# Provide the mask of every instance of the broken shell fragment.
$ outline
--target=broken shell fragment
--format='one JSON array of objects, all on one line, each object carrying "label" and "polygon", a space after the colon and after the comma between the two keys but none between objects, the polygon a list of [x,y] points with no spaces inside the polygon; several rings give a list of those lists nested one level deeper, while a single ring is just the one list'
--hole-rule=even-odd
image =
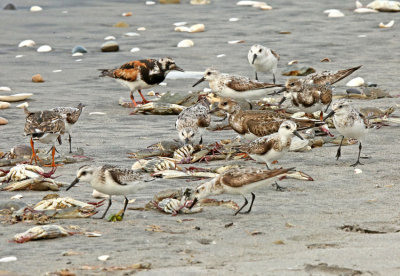
[{"label": "broken shell fragment", "polygon": [[189,32],[193,33],[200,32],[204,32],[205,28],[205,25],[203,24],[194,24],[196,25],[192,25],[189,29]]},{"label": "broken shell fragment", "polygon": [[0,96],[0,101],[13,102],[21,101],[31,97],[34,94],[30,93],[18,93],[20,94],[16,94],[7,96]]},{"label": "broken shell fragment", "polygon": [[28,102],[24,102],[24,103],[18,105],[15,107],[23,109],[24,107],[28,107],[29,106]]},{"label": "broken shell fragment", "polygon": [[109,259],[111,257],[108,255],[101,255],[103,256],[99,256],[98,259],[98,260],[103,261],[105,261]]},{"label": "broken shell fragment", "polygon": [[25,40],[21,42],[20,42],[18,46],[19,47],[33,47],[37,44],[32,40]]},{"label": "broken shell fragment", "polygon": [[5,109],[9,108],[10,104],[11,103],[5,102],[0,101],[0,109]]},{"label": "broken shell fragment", "polygon": [[181,48],[192,47],[194,46],[194,42],[192,40],[186,39],[181,41],[180,41],[177,46],[177,47]]},{"label": "broken shell fragment", "polygon": [[391,20],[391,21],[386,24],[385,25],[382,21],[379,25],[379,27],[382,28],[390,28],[394,25],[395,21],[393,20]]},{"label": "broken shell fragment", "polygon": [[4,125],[8,124],[8,120],[2,117],[0,117],[0,125]]},{"label": "broken shell fragment", "polygon": [[234,40],[232,41],[228,41],[228,44],[234,44],[243,43],[246,41],[242,40]]},{"label": "broken shell fragment", "polygon": [[11,91],[11,88],[3,86],[4,87],[0,87],[0,91]]},{"label": "broken shell fragment", "polygon": [[362,8],[358,8],[353,11],[356,13],[376,13],[379,12],[373,9],[367,8],[360,7]]}]

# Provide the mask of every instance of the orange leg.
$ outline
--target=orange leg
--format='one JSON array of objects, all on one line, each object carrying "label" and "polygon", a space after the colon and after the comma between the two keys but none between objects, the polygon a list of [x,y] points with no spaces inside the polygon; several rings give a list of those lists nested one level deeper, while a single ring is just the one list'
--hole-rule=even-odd
[{"label": "orange leg", "polygon": [[141,92],[140,88],[138,91],[140,95],[142,98],[142,103],[144,104],[149,103],[151,102],[146,100]]},{"label": "orange leg", "polygon": [[134,100],[133,91],[130,92],[130,97],[132,101],[133,105],[133,107],[136,107],[137,105],[136,101]]},{"label": "orange leg", "polygon": [[35,161],[35,165],[36,165],[38,164],[36,163],[41,161],[37,155],[36,155],[34,147],[34,143],[32,137],[31,138],[30,143],[32,151],[31,159],[30,160],[30,164],[32,164],[33,160]]},{"label": "orange leg", "polygon": [[52,151],[52,161],[51,165],[43,165],[46,167],[50,167],[50,166],[54,168],[60,166],[62,166],[62,164],[55,164],[55,154],[56,150],[54,145],[53,144]]}]

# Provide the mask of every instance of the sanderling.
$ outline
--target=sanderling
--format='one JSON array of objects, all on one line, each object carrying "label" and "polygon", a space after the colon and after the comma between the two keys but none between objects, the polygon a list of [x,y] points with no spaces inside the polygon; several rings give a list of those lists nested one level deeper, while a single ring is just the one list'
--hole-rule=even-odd
[{"label": "sanderling", "polygon": [[125,199],[123,211],[120,217],[123,217],[128,203],[128,198],[125,196],[136,192],[145,186],[145,182],[141,174],[129,169],[123,169],[110,165],[105,165],[97,167],[88,165],[85,165],[78,169],[75,180],[68,186],[67,191],[80,181],[84,181],[89,182],[96,191],[109,195],[109,203],[104,213],[99,219],[103,219],[108,211],[112,203],[111,198],[112,195],[123,195]]},{"label": "sanderling", "polygon": [[209,126],[211,121],[210,108],[210,103],[206,96],[201,95],[197,103],[185,109],[179,114],[175,124],[175,126],[178,132],[179,138],[184,144],[202,144],[202,135],[203,129]]},{"label": "sanderling", "polygon": [[317,73],[311,74],[301,79],[303,81],[308,84],[323,85],[331,84],[329,85],[331,85],[337,82],[338,82],[351,74],[360,68],[361,68],[361,65],[356,67],[340,70],[334,72],[330,71],[323,71],[319,73]]},{"label": "sanderling", "polygon": [[72,141],[71,134],[73,125],[77,122],[85,105],[81,104],[80,102],[76,108],[72,107],[57,107],[50,110],[61,114],[65,114],[66,118],[65,127],[65,133],[68,133],[69,148],[69,152],[72,153],[72,149],[71,142]]},{"label": "sanderling", "polygon": [[248,213],[251,211],[255,197],[253,191],[262,186],[274,183],[278,180],[285,177],[287,172],[293,171],[294,168],[286,169],[281,168],[272,170],[266,170],[251,168],[234,168],[223,173],[214,178],[210,181],[198,186],[193,194],[195,202],[210,195],[229,194],[239,194],[243,196],[245,200],[244,204],[233,214],[236,215],[249,203],[245,195],[247,193],[251,193],[252,197],[249,209],[243,213]]},{"label": "sanderling", "polygon": [[214,92],[219,96],[233,98],[261,97],[266,95],[264,89],[268,88],[277,87],[282,87],[282,85],[279,85],[261,82],[253,81],[246,77],[242,76],[230,75],[221,73],[214,69],[208,68],[205,72],[203,77],[193,85],[193,87],[206,80],[209,82],[209,85],[213,92]]},{"label": "sanderling", "polygon": [[298,137],[303,140],[303,139],[297,131],[297,126],[293,121],[287,120],[282,123],[279,128],[278,132],[267,136],[261,137],[255,140],[248,144],[241,147],[241,151],[242,150],[248,153],[251,158],[258,162],[265,163],[268,169],[272,168],[271,167],[271,162],[280,158],[289,150],[291,144],[291,140],[294,134]]},{"label": "sanderling", "polygon": [[357,139],[359,142],[359,149],[358,158],[356,162],[350,166],[364,165],[360,161],[360,157],[362,146],[362,142],[365,136],[367,131],[366,127],[368,124],[365,117],[361,114],[345,100],[339,100],[333,104],[332,110],[325,118],[325,119],[333,115],[333,120],[335,127],[342,136],[343,136],[336,155],[337,161],[341,155],[341,148],[344,137],[349,138]]},{"label": "sanderling", "polygon": [[258,80],[257,72],[261,72],[265,73],[272,72],[273,76],[273,83],[277,82],[276,81],[275,74],[276,76],[277,66],[280,56],[274,51],[261,45],[253,45],[248,53],[248,60],[250,64],[255,70],[255,79]]},{"label": "sanderling", "polygon": [[174,60],[168,57],[166,57],[158,60],[152,59],[137,60],[125,63],[120,67],[116,69],[98,69],[102,72],[100,76],[107,76],[113,78],[130,89],[130,97],[134,106],[138,106],[134,99],[133,92],[137,89],[144,103],[148,103],[148,102],[141,93],[141,89],[146,89],[156,85],[162,82],[171,70],[184,71],[176,65]]},{"label": "sanderling", "polygon": [[24,132],[26,136],[30,135],[31,137],[30,142],[32,150],[32,155],[30,161],[30,165],[34,159],[36,165],[40,158],[36,155],[33,141],[37,140],[42,143],[48,144],[52,144],[52,162],[51,166],[56,167],[54,159],[56,149],[55,148],[55,142],[57,139],[61,139],[61,135],[65,134],[65,125],[66,115],[58,113],[57,112],[48,110],[35,112],[30,112],[25,105],[24,107],[24,111],[26,115],[26,120],[24,128]]}]

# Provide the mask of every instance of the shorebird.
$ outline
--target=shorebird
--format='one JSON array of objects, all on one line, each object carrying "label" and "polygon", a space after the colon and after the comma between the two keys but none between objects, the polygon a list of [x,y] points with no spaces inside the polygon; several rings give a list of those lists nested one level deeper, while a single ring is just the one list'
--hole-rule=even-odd
[{"label": "shorebird", "polygon": [[366,118],[353,107],[345,100],[340,100],[332,105],[333,110],[326,116],[324,120],[333,115],[333,120],[335,127],[342,136],[342,139],[337,152],[336,156],[337,160],[341,157],[341,148],[344,137],[349,138],[357,139],[359,142],[359,150],[358,157],[356,162],[350,166],[364,165],[360,161],[360,157],[362,146],[362,142],[365,137],[367,131],[366,127],[368,123],[367,124]]},{"label": "shorebird", "polygon": [[138,104],[134,99],[133,92],[137,89],[142,99],[142,103],[149,103],[142,94],[141,90],[149,88],[162,82],[171,70],[184,71],[184,70],[177,66],[172,58],[165,57],[158,60],[152,59],[137,60],[128,62],[116,69],[99,69],[101,73],[100,77],[107,76],[113,78],[119,82],[124,86],[130,88],[130,97],[135,108]]},{"label": "shorebird", "polygon": [[248,60],[250,64],[255,70],[255,79],[258,80],[257,72],[261,72],[265,73],[272,72],[273,76],[273,82],[275,85],[276,79],[275,77],[277,69],[277,66],[280,56],[274,51],[261,45],[256,45],[252,46],[248,53]]},{"label": "shorebird", "polygon": [[273,84],[255,81],[253,81],[246,77],[242,76],[230,75],[221,73],[213,68],[208,68],[205,72],[203,77],[194,84],[193,87],[206,80],[209,82],[209,85],[213,92],[222,97],[237,98],[260,97],[266,95],[264,89],[269,88],[278,87],[282,87],[282,85]]},{"label": "shorebird", "polygon": [[195,202],[210,195],[229,194],[238,194],[243,196],[245,200],[244,204],[233,214],[236,215],[249,203],[245,195],[246,194],[251,192],[252,198],[249,209],[245,213],[250,213],[255,197],[253,191],[260,187],[274,183],[275,181],[286,177],[286,173],[294,170],[294,168],[284,169],[283,168],[271,170],[264,170],[252,168],[234,168],[223,173],[214,178],[210,181],[200,185],[196,189],[193,195]]},{"label": "shorebird", "polygon": [[60,114],[64,114],[66,116],[65,131],[68,135],[69,147],[69,153],[72,153],[72,148],[71,144],[72,140],[71,136],[72,130],[73,125],[77,122],[81,114],[83,109],[86,106],[81,103],[79,103],[77,107],[57,107],[50,110]]},{"label": "shorebird", "polygon": [[30,112],[25,105],[24,107],[24,111],[26,115],[26,120],[24,128],[24,133],[26,136],[31,135],[30,143],[32,150],[32,155],[30,161],[30,165],[34,160],[36,165],[40,158],[36,155],[34,145],[34,140],[38,141],[45,144],[52,144],[52,163],[51,165],[53,168],[57,166],[54,159],[55,157],[55,141],[61,137],[65,132],[65,125],[66,115],[53,111],[48,110],[35,112]]},{"label": "shorebird", "polygon": [[210,109],[210,103],[206,96],[201,95],[197,103],[185,109],[179,114],[175,124],[175,126],[178,132],[179,138],[184,144],[202,144],[203,140],[202,135],[203,130],[210,125],[211,120]]},{"label": "shorebird", "polygon": [[294,79],[292,78],[287,81],[285,87],[278,92],[286,91],[286,92],[280,102],[281,105],[288,97],[292,100],[292,104],[297,107],[302,111],[310,113],[320,110],[324,107],[328,108],[332,100],[332,90],[330,86],[348,76],[360,68],[362,66],[358,66],[352,68],[341,70],[335,72],[327,71],[312,74],[300,79]]},{"label": "shorebird", "polygon": [[109,196],[109,200],[108,205],[104,213],[99,219],[103,219],[112,204],[111,195],[123,195],[125,199],[124,202],[124,207],[121,215],[122,219],[128,204],[128,198],[125,196],[134,193],[141,189],[145,186],[144,181],[141,175],[134,171],[129,169],[122,169],[112,165],[105,165],[97,167],[88,165],[84,165],[78,169],[75,180],[68,186],[67,191],[79,182],[84,181],[90,183],[93,188],[98,191]]},{"label": "shorebird", "polygon": [[241,151],[242,150],[248,153],[251,158],[258,162],[265,163],[268,169],[272,168],[271,167],[271,162],[280,158],[289,150],[291,144],[291,140],[294,134],[303,140],[301,136],[297,131],[297,125],[293,121],[287,120],[282,123],[279,128],[278,132],[267,136],[261,137],[255,140],[248,144],[241,147]]},{"label": "shorebird", "polygon": [[298,125],[299,129],[303,129],[322,126],[321,127],[323,131],[327,133],[326,124],[322,121],[305,118],[290,118],[290,114],[279,113],[265,110],[242,110],[239,104],[235,101],[231,99],[222,99],[218,105],[218,109],[225,111],[228,115],[228,121],[233,130],[247,140],[254,140],[260,137],[272,134],[278,131],[281,124],[287,120],[293,120]]}]

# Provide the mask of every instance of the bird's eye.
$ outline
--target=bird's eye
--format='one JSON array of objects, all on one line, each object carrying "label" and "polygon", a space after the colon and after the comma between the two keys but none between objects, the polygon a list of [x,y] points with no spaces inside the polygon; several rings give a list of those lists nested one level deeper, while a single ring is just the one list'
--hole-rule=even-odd
[{"label": "bird's eye", "polygon": [[190,137],[194,137],[194,133],[193,132],[190,136]]},{"label": "bird's eye", "polygon": [[286,129],[290,129],[290,126],[286,126]]},{"label": "bird's eye", "polygon": [[229,103],[226,102],[223,102],[222,105],[225,106]]},{"label": "bird's eye", "polygon": [[207,75],[211,75],[211,72],[207,72]]},{"label": "bird's eye", "polygon": [[342,108],[343,106],[344,105],[339,105],[338,109],[339,108]]},{"label": "bird's eye", "polygon": [[259,53],[263,52],[262,51],[262,49],[259,49]]},{"label": "bird's eye", "polygon": [[84,176],[88,173],[85,171],[81,173],[81,176]]},{"label": "bird's eye", "polygon": [[293,82],[289,84],[291,87],[295,86],[295,83]]}]

